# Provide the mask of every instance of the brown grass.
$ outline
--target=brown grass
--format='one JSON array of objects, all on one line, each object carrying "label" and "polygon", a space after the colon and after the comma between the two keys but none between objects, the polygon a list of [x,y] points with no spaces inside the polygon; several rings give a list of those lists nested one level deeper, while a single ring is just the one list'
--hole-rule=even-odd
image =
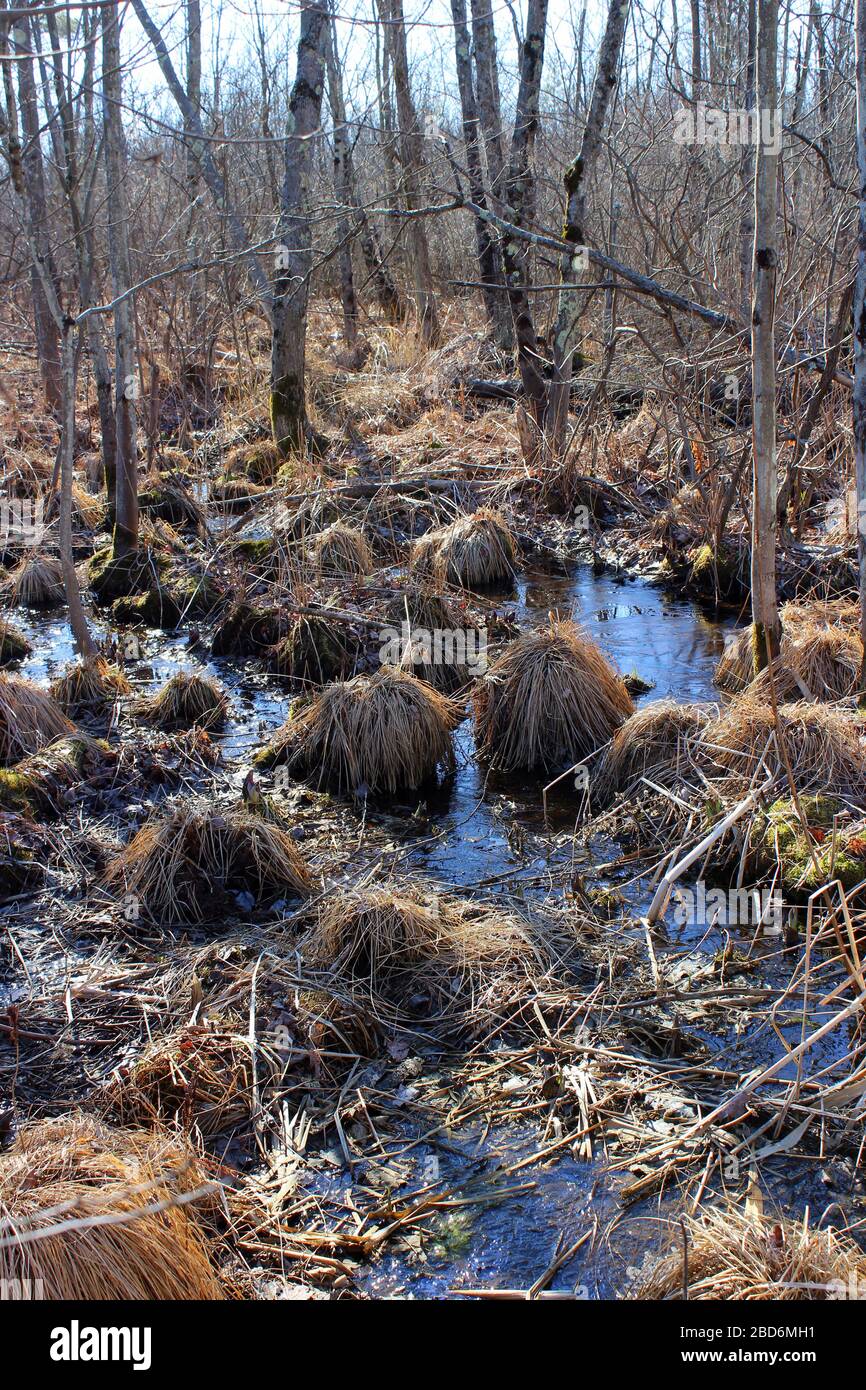
[{"label": "brown grass", "polygon": [[38,750],[55,739],[75,732],[75,728],[52,696],[29,680],[0,674],[0,764],[8,765]]},{"label": "brown grass", "polygon": [[62,569],[59,559],[45,555],[38,551],[31,551],[26,554],[8,577],[2,588],[2,598],[10,607],[19,606],[35,608],[46,608],[58,606],[65,602],[65,591]]},{"label": "brown grass", "polygon": [[252,1057],[248,1041],[238,1034],[193,1025],[151,1043],[140,1058],[112,1078],[100,1096],[107,1113],[122,1123],[148,1125],[176,1122],[207,1137],[242,1125],[249,1120],[252,1107]]},{"label": "brown grass", "polygon": [[553,621],[550,626],[519,638],[492,664],[484,679],[475,686],[474,701],[478,751],[499,771],[510,772],[519,769],[551,770],[565,763],[576,762],[603,746],[623,721],[635,711],[624,684],[598,647],[570,621]]},{"label": "brown grass", "polygon": [[[819,1300],[850,1296],[851,1286],[859,1298],[866,1283],[866,1256],[850,1237],[831,1228],[817,1229],[809,1225],[808,1215],[801,1221],[770,1217],[732,1207],[707,1209],[700,1217],[686,1217],[689,1300],[744,1300],[765,1301]],[[685,1278],[682,1228],[677,1224],[672,1232],[675,1249],[650,1263],[627,1292],[629,1298],[659,1301],[683,1298]]]},{"label": "brown grass", "polygon": [[226,476],[235,476],[240,474],[256,484],[268,484],[272,483],[283,460],[279,448],[271,439],[261,439],[235,447],[226,455],[224,472]]},{"label": "brown grass", "polygon": [[32,645],[25,635],[10,623],[0,619],[0,666],[8,665],[26,658],[32,652]]},{"label": "brown grass", "polygon": [[[853,718],[824,705],[801,701],[779,706],[779,718],[798,790],[802,792],[831,792],[860,799],[866,782],[866,759],[858,725]],[[696,749],[697,755],[720,771],[731,783],[734,791],[750,784],[759,768],[761,759],[774,732],[773,712],[768,705],[743,695],[733,701],[721,718],[710,723]],[[770,742],[766,762],[767,770],[783,766],[774,742]]]},{"label": "brown grass", "polygon": [[403,644],[404,624],[409,624],[408,640],[402,650],[400,666],[447,695],[467,687],[474,676],[467,664],[455,661],[437,662],[427,659],[423,643],[416,641],[415,633],[422,631],[430,634],[437,632],[447,638],[447,634],[468,631],[455,606],[443,596],[421,584],[413,586],[396,596],[388,611],[389,620],[398,630]]},{"label": "brown grass", "polygon": [[644,705],[627,719],[615,733],[592,784],[593,799],[603,803],[618,792],[632,790],[645,777],[660,785],[670,785],[676,781],[689,757],[689,750],[704,730],[710,718],[710,710],[705,706],[693,704],[679,704],[671,700],[661,700]]},{"label": "brown grass", "polygon": [[[856,605],[844,600],[831,600],[806,603],[787,603],[781,609],[782,635],[779,658],[782,667],[786,668],[784,681],[787,692],[805,696],[807,691],[816,699],[831,701],[846,698],[856,692],[863,651],[858,631],[859,616]],[[754,678],[752,626],[743,629],[729,642],[716,670],[715,679],[719,688],[737,693],[750,686]],[[768,676],[761,672],[753,692],[763,698],[769,694]]]},{"label": "brown grass", "polygon": [[440,763],[450,767],[453,758],[451,732],[459,716],[453,704],[433,688],[402,671],[384,666],[371,676],[363,675],[329,685],[282,728],[272,743],[255,760],[264,765],[285,761],[294,775],[312,777],[341,791],[388,792],[416,787],[434,775]]},{"label": "brown grass", "polygon": [[194,673],[178,672],[154,695],[136,702],[130,710],[134,716],[163,729],[190,728],[196,726],[208,729],[222,727],[230,709],[228,697],[215,680]]},{"label": "brown grass", "polygon": [[[42,1297],[53,1300],[204,1300],[224,1297],[202,1228],[196,1221],[193,1202],[178,1206],[178,1199],[204,1186],[203,1174],[192,1153],[176,1139],[154,1132],[115,1130],[81,1115],[34,1124],[20,1132],[12,1148],[0,1157],[0,1280],[42,1282]],[[76,1229],[62,1229],[64,1222],[80,1222]],[[204,1192],[198,1202],[213,1203]],[[163,1203],[164,1210],[146,1210]]]},{"label": "brown grass", "polygon": [[124,674],[103,657],[97,654],[69,666],[61,677],[52,683],[51,693],[65,713],[70,717],[76,719],[86,715],[100,715],[120,698],[132,694],[132,688]]},{"label": "brown grass", "polygon": [[430,575],[437,584],[448,583],[469,588],[482,587],[512,579],[519,557],[517,542],[506,519],[501,513],[488,508],[483,508],[448,525],[428,532],[414,543],[411,560],[412,567],[417,573]]},{"label": "brown grass", "polygon": [[282,828],[240,808],[220,808],[186,801],[165,814],[146,823],[108,867],[104,881],[115,894],[137,897],[144,913],[154,922],[167,926],[198,923],[225,908],[225,894],[248,891],[260,905],[283,896],[305,896],[312,888],[312,876],[290,837]]},{"label": "brown grass", "polygon": [[357,577],[369,575],[374,568],[373,557],[366,539],[360,531],[341,522],[335,522],[314,537],[311,546],[313,561],[321,576]]},{"label": "brown grass", "polygon": [[352,667],[357,655],[357,642],[351,639],[343,622],[320,616],[299,616],[294,620],[287,634],[273,649],[272,660],[276,670],[291,679],[314,685],[322,685],[329,681],[344,677]]}]

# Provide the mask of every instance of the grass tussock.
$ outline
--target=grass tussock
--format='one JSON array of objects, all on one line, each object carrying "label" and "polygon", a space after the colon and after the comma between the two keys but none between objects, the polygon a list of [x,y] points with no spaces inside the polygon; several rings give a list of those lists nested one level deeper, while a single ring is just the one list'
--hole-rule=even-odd
[{"label": "grass tussock", "polygon": [[252,1057],[248,1040],[238,1034],[196,1026],[153,1041],[140,1058],[114,1076],[100,1097],[107,1115],[125,1125],[150,1126],[175,1122],[206,1137],[239,1127],[249,1120],[252,1108]]},{"label": "grass tussock", "polygon": [[25,635],[10,623],[0,619],[0,667],[7,666],[25,659],[32,651],[32,645]]},{"label": "grass tussock", "polygon": [[416,541],[412,550],[411,565],[416,573],[428,575],[438,584],[451,584],[472,589],[512,580],[519,557],[517,541],[506,519],[499,511],[483,508],[446,526],[430,531]]},{"label": "grass tussock", "polygon": [[283,461],[279,447],[271,439],[262,439],[237,446],[226,455],[224,472],[227,477],[237,477],[239,474],[255,484],[272,484]]},{"label": "grass tussock", "polygon": [[688,1259],[684,1261],[682,1228],[675,1227],[674,1250],[649,1263],[627,1293],[629,1298],[655,1301],[683,1299],[687,1285],[689,1300],[762,1301],[822,1300],[850,1296],[850,1288],[862,1289],[866,1274],[866,1256],[851,1238],[831,1228],[817,1229],[809,1224],[808,1215],[800,1222],[732,1207],[714,1208],[686,1219]]},{"label": "grass tussock", "polygon": [[39,551],[31,551],[23,557],[7,578],[2,589],[2,600],[10,607],[18,606],[41,609],[59,606],[65,602],[65,591],[62,568],[58,558],[44,555]]},{"label": "grass tussock", "polygon": [[304,957],[311,966],[328,969],[352,993],[360,992],[373,999],[447,1012],[466,1003],[466,991],[477,991],[493,971],[503,972],[518,963],[537,960],[526,924],[511,916],[437,893],[432,887],[414,882],[335,895],[323,907],[305,942]]},{"label": "grass tussock", "polygon": [[478,750],[497,771],[510,772],[520,769],[548,771],[566,763],[579,761],[604,745],[635,708],[622,681],[599,648],[570,621],[553,621],[550,626],[517,639],[493,664],[473,692]]},{"label": "grass tussock", "polygon": [[336,619],[332,621],[323,616],[301,616],[294,620],[287,634],[275,647],[272,654],[272,664],[279,673],[293,680],[319,686],[346,676],[357,658],[358,645],[347,633],[345,624]]},{"label": "grass tussock", "polygon": [[152,921],[164,926],[193,925],[224,911],[227,896],[238,893],[250,893],[258,906],[289,896],[305,896],[312,890],[312,876],[290,836],[279,826],[239,808],[220,808],[187,802],[143,825],[119,856],[110,863],[104,877],[108,888],[118,896],[129,895],[138,900],[142,912]]},{"label": "grass tussock", "polygon": [[[468,686],[475,675],[480,673],[478,663],[471,670],[465,659],[471,642],[472,653],[478,658],[480,651],[480,634],[472,627],[463,623],[455,605],[442,595],[422,584],[413,586],[396,596],[388,611],[389,620],[400,633],[401,651],[399,665],[443,693],[451,694]],[[433,634],[437,635],[442,652],[453,659],[436,661],[430,639]]]},{"label": "grass tussock", "polygon": [[[856,720],[826,705],[800,701],[779,706],[779,720],[798,790],[802,792],[822,792],[828,788],[839,795],[860,798],[866,781],[866,758]],[[765,753],[767,771],[784,767],[777,745],[772,708],[743,694],[734,700],[721,717],[708,725],[695,752],[728,780],[734,793],[750,785],[757,773]]]},{"label": "grass tussock", "polygon": [[615,733],[593,782],[593,797],[604,803],[619,792],[625,792],[637,787],[644,777],[660,785],[670,785],[677,780],[696,740],[701,736],[710,718],[710,710],[705,706],[694,704],[682,704],[666,699],[644,705],[628,718]]},{"label": "grass tussock", "polygon": [[9,765],[38,750],[55,739],[75,732],[75,727],[52,696],[29,680],[0,674],[0,765]]},{"label": "grass tussock", "polygon": [[79,719],[85,716],[101,716],[121,698],[132,694],[132,688],[125,675],[102,656],[96,654],[73,664],[51,685],[51,693],[64,712],[72,719]]},{"label": "grass tussock", "polygon": [[155,695],[136,702],[131,709],[135,717],[162,729],[199,728],[212,729],[223,727],[230,708],[226,694],[215,680],[194,673],[176,672]]},{"label": "grass tussock", "polygon": [[377,672],[330,684],[278,732],[274,741],[256,757],[261,766],[285,761],[294,775],[313,778],[340,791],[381,793],[415,788],[434,775],[441,764],[450,767],[453,761],[451,734],[459,716],[453,703],[431,687],[403,671],[382,666]]},{"label": "grass tussock", "polygon": [[[778,698],[808,698],[835,702],[857,692],[864,649],[858,631],[859,618],[856,605],[844,600],[829,600],[810,603],[787,603],[781,609],[782,634],[778,667],[774,669]],[[716,683],[722,689],[736,694],[750,687],[757,698],[769,697],[769,677],[765,671],[755,677],[753,631],[750,624],[730,640],[716,670]]]},{"label": "grass tussock", "polygon": [[[42,1289],[42,1297],[51,1300],[194,1300],[223,1298],[202,1226],[196,1219],[194,1202],[177,1205],[177,1199],[207,1186],[194,1154],[176,1139],[153,1131],[115,1130],[83,1115],[37,1123],[21,1131],[10,1150],[0,1156],[0,1287],[13,1290]],[[165,1209],[151,1212],[144,1209],[164,1203]],[[213,1200],[202,1191],[200,1203]],[[60,1229],[72,1219],[76,1228]]]},{"label": "grass tussock", "polygon": [[322,576],[361,577],[371,574],[374,567],[372,552],[362,532],[337,520],[313,538],[311,549],[313,560],[317,570]]},{"label": "grass tussock", "polygon": [[108,766],[114,763],[116,756],[107,744],[80,732],[58,739],[9,768],[0,768],[0,803],[13,810],[48,816],[58,815],[74,797],[85,780],[91,786],[103,777]]}]

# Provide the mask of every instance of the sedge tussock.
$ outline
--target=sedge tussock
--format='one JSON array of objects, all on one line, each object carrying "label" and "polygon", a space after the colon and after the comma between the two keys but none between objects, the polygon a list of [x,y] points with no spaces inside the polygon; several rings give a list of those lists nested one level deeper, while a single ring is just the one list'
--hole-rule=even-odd
[{"label": "sedge tussock", "polygon": [[686,1268],[689,1300],[745,1300],[764,1301],[822,1300],[848,1296],[851,1288],[862,1290],[866,1276],[866,1256],[850,1237],[831,1228],[817,1228],[809,1224],[808,1213],[801,1221],[769,1216],[731,1206],[706,1210],[699,1216],[685,1217],[688,1257],[684,1264],[682,1227],[676,1225],[673,1236],[675,1250],[650,1261],[627,1292],[628,1298],[657,1301],[683,1299]]},{"label": "sedge tussock", "polygon": [[10,665],[26,658],[32,652],[32,645],[25,635],[10,623],[0,619],[0,666]]},{"label": "sedge tussock", "polygon": [[0,674],[0,765],[8,765],[38,750],[55,739],[75,732],[75,727],[52,696],[29,680]]},{"label": "sedge tussock", "polygon": [[132,895],[148,918],[163,926],[194,925],[224,909],[227,895],[241,892],[250,893],[258,904],[266,904],[287,896],[305,896],[312,890],[312,878],[291,837],[279,826],[237,807],[222,808],[185,802],[166,813],[145,823],[105,871],[106,886],[118,896]]},{"label": "sedge tussock", "polygon": [[537,960],[537,953],[526,924],[512,916],[438,893],[432,886],[418,883],[398,883],[392,886],[336,894],[322,908],[304,944],[304,958],[311,966],[327,969],[349,989],[379,1000],[406,1005],[421,995],[433,1009],[445,1012],[464,1005],[467,990],[476,995],[493,972],[503,972],[518,963]]},{"label": "sedge tussock", "polygon": [[[113,1077],[100,1096],[106,1114],[125,1125],[138,1124],[146,1126],[174,1121],[207,1137],[238,1127],[249,1120],[252,1109],[253,1067],[248,1039],[232,1032],[199,1026],[181,1029],[176,1033],[153,1041],[140,1058]],[[263,1066],[262,1049],[259,1054],[259,1070]]]},{"label": "sedge tussock", "polygon": [[[801,792],[827,791],[861,800],[866,782],[866,759],[857,723],[852,717],[825,705],[800,701],[779,706],[779,721],[796,785]],[[719,719],[710,722],[695,750],[700,759],[709,763],[731,783],[734,792],[749,785],[758,772],[765,750],[767,771],[785,767],[776,744],[773,709],[745,694],[736,698]]]},{"label": "sedge tussock", "polygon": [[227,696],[215,680],[194,673],[176,672],[155,695],[136,702],[131,711],[134,716],[159,728],[170,729],[199,727],[207,729],[222,727],[230,709]]},{"label": "sedge tussock", "polygon": [[438,585],[447,583],[468,588],[482,587],[507,581],[513,577],[519,554],[517,542],[507,521],[500,512],[483,507],[471,515],[463,517],[448,525],[428,532],[414,543],[411,560],[412,569],[421,574],[429,574]]},{"label": "sedge tussock", "polygon": [[278,731],[273,741],[255,759],[262,766],[285,761],[293,775],[317,778],[320,784],[331,786],[338,791],[392,792],[415,788],[435,775],[438,765],[453,766],[451,733],[460,716],[456,706],[437,691],[402,670],[383,667],[370,676],[364,675],[328,685]]},{"label": "sedge tussock", "polygon": [[65,590],[61,563],[56,557],[46,556],[38,551],[32,551],[25,555],[11,572],[3,585],[2,596],[5,603],[12,607],[48,608],[59,606],[65,602]]},{"label": "sedge tussock", "polygon": [[270,439],[262,439],[249,443],[239,445],[229,451],[226,457],[224,472],[227,477],[236,477],[239,473],[255,484],[271,484],[284,460],[276,443]]},{"label": "sedge tussock", "polygon": [[300,616],[295,619],[286,635],[273,649],[272,662],[276,670],[290,679],[314,685],[322,685],[345,676],[354,664],[357,654],[357,643],[350,640],[345,631],[345,624],[336,619],[332,621],[324,616]]},{"label": "sedge tussock", "polygon": [[71,735],[62,737],[17,763],[13,768],[0,768],[0,802],[12,809],[47,815],[58,815],[83,782],[94,783],[117,758],[107,744],[80,732]]},{"label": "sedge tussock", "polygon": [[66,714],[74,720],[86,715],[100,715],[120,698],[132,694],[132,688],[125,675],[102,656],[97,653],[69,666],[60,678],[52,683],[51,693]]},{"label": "sedge tussock", "polygon": [[[11,1148],[0,1156],[0,1289],[25,1297],[40,1296],[49,1300],[198,1300],[223,1298],[202,1224],[196,1218],[194,1202],[177,1201],[208,1186],[193,1153],[176,1138],[153,1132],[113,1129],[89,1117],[77,1115],[31,1125],[20,1132]],[[202,1190],[198,1202],[213,1206],[213,1196]]]},{"label": "sedge tussock", "polygon": [[[782,629],[779,663],[783,670],[783,689],[789,695],[794,693],[825,701],[834,701],[849,697],[857,692],[864,649],[857,629],[859,619],[856,605],[843,599],[809,603],[790,603],[783,605],[780,614]],[[764,671],[755,676],[754,663],[753,629],[750,624],[730,640],[716,670],[715,681],[721,689],[736,693],[751,687],[755,696],[769,697],[769,677]]]},{"label": "sedge tussock", "polygon": [[571,621],[553,621],[550,626],[517,639],[491,666],[473,692],[478,750],[497,771],[510,772],[520,769],[550,771],[563,764],[577,761],[605,745],[617,728],[634,712],[634,706],[622,681],[599,648]]},{"label": "sedge tussock", "polygon": [[[422,584],[412,586],[395,597],[388,610],[389,619],[399,631],[401,645],[400,666],[443,693],[449,695],[470,685],[473,674],[465,660],[459,660],[460,653],[466,654],[468,638],[472,643],[472,652],[477,655],[480,650],[480,634],[463,623],[455,605],[440,594]],[[429,638],[436,633],[442,651],[453,656],[450,660],[434,660],[435,652],[430,649]]]},{"label": "sedge tussock", "polygon": [[593,795],[605,802],[618,792],[633,789],[645,777],[660,785],[671,785],[677,781],[689,759],[691,747],[704,730],[710,718],[710,707],[694,704],[682,704],[666,699],[644,705],[628,718],[616,732],[604,755],[593,783]]},{"label": "sedge tussock", "polygon": [[362,532],[337,520],[314,537],[311,548],[313,560],[319,574],[325,577],[362,577],[371,574],[374,567],[372,553]]}]

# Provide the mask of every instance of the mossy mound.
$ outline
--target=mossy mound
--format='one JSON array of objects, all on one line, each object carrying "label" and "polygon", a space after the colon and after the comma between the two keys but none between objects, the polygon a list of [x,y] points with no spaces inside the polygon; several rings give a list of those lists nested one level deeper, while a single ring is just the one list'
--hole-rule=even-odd
[{"label": "mossy mound", "polygon": [[111,606],[112,620],[118,624],[141,625],[154,628],[172,629],[177,626],[182,612],[173,595],[160,587],[156,587],[144,593],[118,598]]},{"label": "mossy mound", "polygon": [[262,538],[244,538],[233,542],[229,548],[230,558],[245,561],[254,566],[263,564],[271,558],[275,550],[275,541],[271,536]]},{"label": "mossy mound", "polygon": [[217,656],[252,657],[264,655],[279,641],[283,631],[283,619],[275,609],[258,609],[244,600],[233,604],[221,619],[213,635],[211,649],[212,653]]},{"label": "mossy mound", "polygon": [[224,476],[215,479],[211,486],[209,495],[211,500],[224,508],[227,512],[240,512],[252,506],[258,497],[268,490],[254,483]]},{"label": "mossy mound", "polygon": [[268,484],[273,482],[283,460],[279,449],[272,439],[261,439],[235,447],[226,455],[224,476],[229,479],[235,479],[240,475],[257,484]]},{"label": "mossy mound", "polygon": [[318,685],[342,678],[349,673],[357,657],[357,645],[339,621],[330,621],[326,618],[300,616],[293,623],[288,633],[273,650],[272,663],[275,670],[293,680]]},{"label": "mossy mound", "polygon": [[690,587],[698,593],[711,600],[732,600],[742,597],[749,589],[748,556],[744,549],[725,540],[720,546],[712,546],[705,543],[688,551],[689,574],[688,579]]},{"label": "mossy mound", "polygon": [[0,619],[0,666],[7,666],[24,659],[32,652],[32,646],[28,639],[14,626]]},{"label": "mossy mound", "polygon": [[159,585],[160,576],[165,567],[165,559],[158,556],[145,545],[128,554],[115,557],[111,544],[96,550],[87,565],[88,582],[98,606],[108,607],[120,599],[145,593]]},{"label": "mossy mound", "polygon": [[144,514],[167,522],[174,526],[197,528],[203,524],[203,513],[192,494],[176,480],[160,480],[139,494],[139,507]]},{"label": "mossy mound", "polygon": [[838,879],[847,891],[866,881],[866,831],[862,824],[854,826],[844,820],[844,809],[841,802],[829,796],[800,796],[800,805],[808,827],[808,838],[792,798],[781,798],[770,806],[763,820],[756,822],[753,838],[759,861],[768,870],[780,861],[783,886],[789,894],[806,896],[823,884]]},{"label": "mossy mound", "polygon": [[58,815],[84,781],[92,787],[108,774],[115,758],[107,744],[83,734],[60,738],[37,753],[26,758],[13,767],[0,770],[0,804],[8,810],[42,816]]}]

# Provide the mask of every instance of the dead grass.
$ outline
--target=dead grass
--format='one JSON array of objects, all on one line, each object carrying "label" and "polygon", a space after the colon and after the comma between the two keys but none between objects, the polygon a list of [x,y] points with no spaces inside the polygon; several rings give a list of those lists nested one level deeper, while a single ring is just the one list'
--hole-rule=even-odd
[{"label": "dead grass", "polygon": [[339,521],[333,523],[313,538],[311,550],[314,563],[319,574],[324,577],[363,577],[373,572],[374,564],[369,545],[361,532]]},{"label": "dead grass", "polygon": [[3,602],[11,607],[18,606],[34,608],[47,608],[59,606],[65,602],[65,590],[61,565],[59,559],[35,550],[27,553],[10,573],[1,591]]},{"label": "dead grass", "polygon": [[674,1250],[649,1264],[627,1292],[628,1298],[659,1301],[683,1298],[687,1281],[689,1300],[744,1300],[765,1301],[820,1300],[850,1296],[852,1286],[860,1298],[866,1279],[866,1256],[850,1237],[831,1228],[818,1229],[809,1225],[808,1213],[801,1222],[779,1217],[770,1217],[731,1206],[711,1209],[685,1219],[688,1252],[687,1279],[683,1253],[683,1234],[680,1226],[673,1227]]},{"label": "dead grass", "polygon": [[0,674],[0,764],[7,766],[38,750],[55,739],[75,732],[75,727],[52,696],[29,680]]},{"label": "dead grass", "polygon": [[283,458],[277,445],[271,439],[261,439],[235,447],[226,455],[224,472],[227,477],[233,477],[239,474],[256,484],[271,484],[283,462]]},{"label": "dead grass", "polygon": [[628,718],[615,733],[592,784],[592,796],[602,804],[621,791],[625,792],[637,788],[644,777],[660,785],[671,785],[677,781],[689,759],[692,746],[704,731],[711,716],[709,707],[695,704],[680,704],[671,700],[661,700],[644,705]]},{"label": "dead grass", "polygon": [[605,745],[619,726],[635,709],[622,681],[599,648],[571,621],[553,621],[550,626],[517,639],[491,666],[483,680],[476,685],[474,696],[477,747],[497,771],[510,772],[520,769],[548,771],[583,758]]},{"label": "dead grass", "polygon": [[422,584],[412,586],[396,596],[388,611],[389,620],[399,630],[401,645],[401,667],[445,694],[451,694],[468,686],[474,675],[464,661],[435,661],[429,644],[422,635],[437,634],[445,651],[449,639],[459,633],[464,642],[471,629],[461,619],[455,605],[436,591]]},{"label": "dead grass", "polygon": [[500,512],[483,507],[471,515],[425,534],[414,543],[411,560],[412,568],[416,573],[429,575],[437,584],[447,583],[468,588],[482,587],[511,580],[520,557],[517,542],[506,519]]},{"label": "dead grass", "polygon": [[25,635],[12,624],[0,619],[0,666],[8,665],[26,658],[32,652],[32,645]]},{"label": "dead grass", "polygon": [[460,715],[452,702],[431,687],[399,669],[382,667],[377,672],[330,684],[278,732],[273,742],[255,758],[262,766],[285,761],[294,775],[313,778],[340,791],[380,793],[415,788],[434,775],[439,765],[451,766],[453,759],[451,733]]},{"label": "dead grass", "polygon": [[198,727],[208,729],[220,728],[224,723],[230,710],[228,697],[216,681],[193,672],[178,672],[154,695],[136,702],[130,710],[134,716],[159,728],[170,729]]},{"label": "dead grass", "polygon": [[249,1041],[235,1032],[192,1025],[151,1043],[140,1058],[112,1078],[100,1097],[108,1115],[125,1125],[151,1125],[174,1122],[208,1137],[243,1125],[249,1121],[252,1105],[253,1068]]},{"label": "dead grass", "polygon": [[527,926],[514,917],[443,895],[423,883],[398,883],[392,886],[366,889],[333,896],[323,907],[304,944],[304,958],[312,967],[326,968],[350,990],[378,1000],[447,1012],[466,1005],[466,992],[476,993],[491,972],[503,972],[517,963],[538,960]]},{"label": "dead grass", "polygon": [[[779,658],[782,667],[786,668],[785,685],[788,693],[829,701],[847,698],[857,691],[863,652],[858,630],[859,618],[856,605],[843,599],[810,603],[787,603],[781,608],[782,635]],[[729,642],[716,670],[715,681],[721,689],[738,692],[750,687],[755,679],[754,694],[763,698],[769,695],[769,679],[763,672],[754,677],[752,626],[743,629]]]},{"label": "dead grass", "polygon": [[353,665],[357,656],[358,644],[348,634],[345,623],[322,616],[298,616],[293,622],[287,634],[273,649],[272,661],[276,670],[290,679],[317,686],[346,676]]},{"label": "dead grass", "polygon": [[51,687],[51,693],[65,713],[71,718],[78,719],[87,715],[99,716],[112,707],[118,699],[132,694],[132,687],[122,672],[97,653],[69,666],[61,677],[54,681]]},{"label": "dead grass", "polygon": [[[114,1129],[79,1115],[32,1125],[19,1133],[12,1148],[0,1157],[0,1281],[31,1281],[34,1289],[41,1280],[43,1298],[54,1300],[216,1300],[224,1297],[202,1228],[196,1221],[193,1203],[178,1205],[179,1200],[205,1186],[202,1171],[191,1152],[176,1138],[153,1132]],[[213,1201],[202,1191],[199,1201]]]},{"label": "dead grass", "polygon": [[282,828],[240,808],[222,808],[186,801],[142,826],[120,855],[109,864],[104,881],[115,895],[129,895],[138,900],[142,911],[151,921],[166,926],[201,923],[209,914],[220,916],[224,910],[227,895],[246,891],[259,906],[287,896],[304,896],[312,890],[312,876],[290,837]]},{"label": "dead grass", "polygon": [[[802,701],[779,706],[779,720],[799,792],[824,792],[829,790],[839,795],[861,799],[866,781],[866,759],[857,722],[850,716],[824,705]],[[709,723],[695,751],[697,756],[722,774],[734,792],[749,785],[757,773],[765,750],[767,770],[783,766],[776,745],[773,712],[767,704],[742,695],[733,701],[720,718]]]}]

